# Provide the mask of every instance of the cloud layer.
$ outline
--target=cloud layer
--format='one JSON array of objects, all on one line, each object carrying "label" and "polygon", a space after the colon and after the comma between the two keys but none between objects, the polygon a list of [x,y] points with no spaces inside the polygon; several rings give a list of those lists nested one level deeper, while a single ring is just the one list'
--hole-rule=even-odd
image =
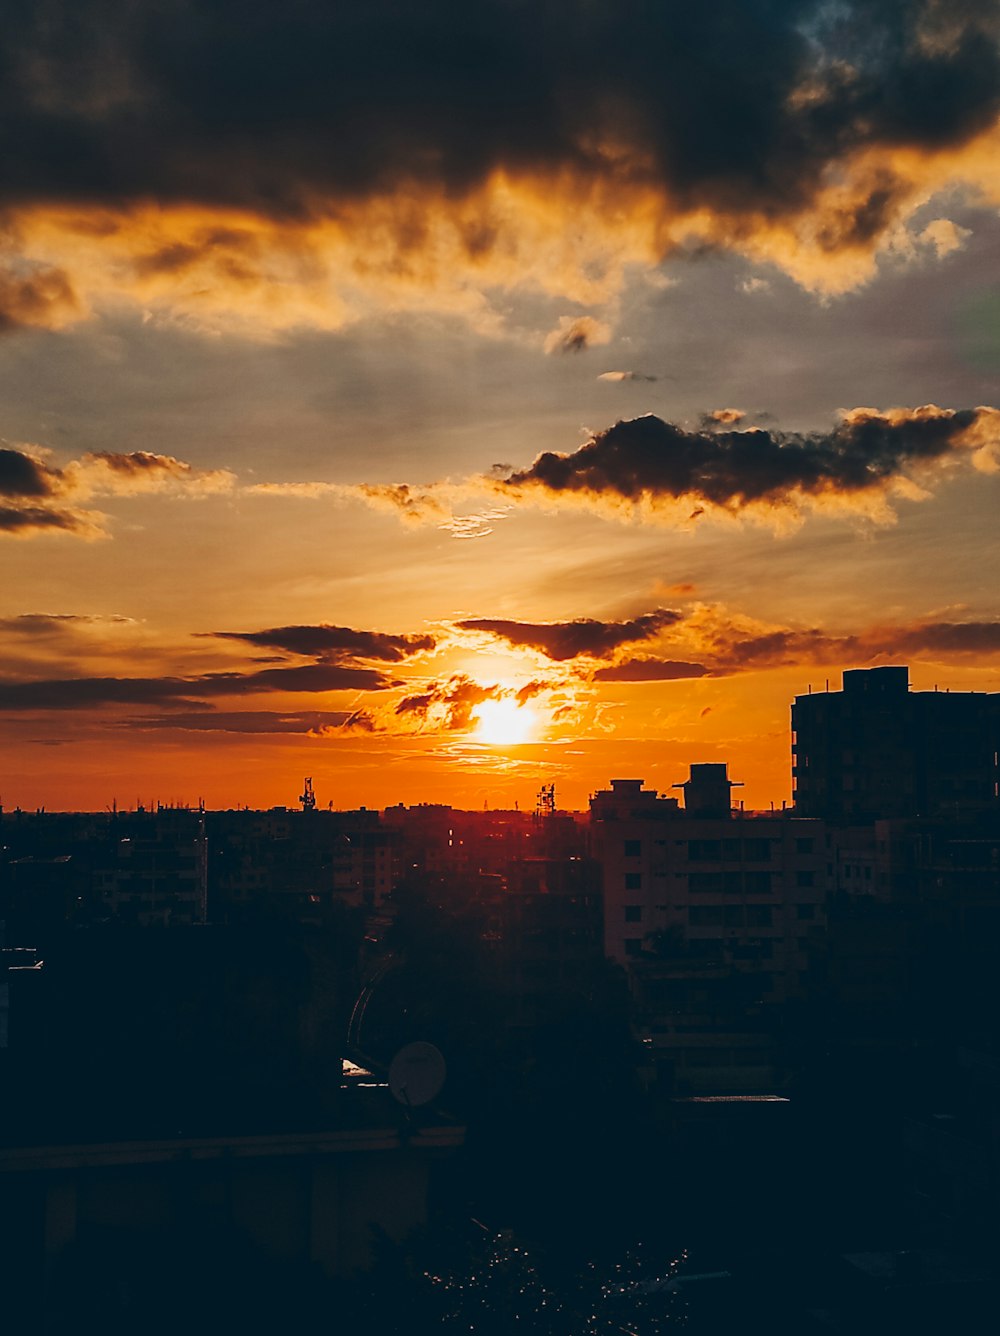
[{"label": "cloud layer", "polygon": [[301,655],[313,657],[322,662],[341,662],[358,658],[397,663],[418,653],[432,651],[436,643],[434,637],[426,634],[397,635],[324,624],[277,627],[254,632],[214,632],[217,638],[233,640],[264,648],[274,648]]},{"label": "cloud layer", "polygon": [[[409,523],[434,523],[460,537],[484,535],[516,505],[588,508],[610,518],[687,526],[697,518],[746,518],[786,529],[811,511],[857,516],[885,524],[894,521],[893,499],[923,500],[932,494],[929,489],[950,471],[967,465],[983,473],[997,473],[1000,456],[1000,409],[987,406],[957,410],[930,405],[913,408],[853,408],[829,430],[795,434],[764,426],[742,427],[743,411],[729,408],[705,415],[694,429],[652,415],[617,422],[569,453],[545,451],[526,469],[497,464],[491,473],[460,482],[340,484],[327,483],[257,484],[247,490],[254,494],[357,501]],[[486,497],[504,505],[461,518],[454,512]]]},{"label": "cloud layer", "polygon": [[679,517],[692,506],[732,514],[792,513],[829,504],[872,510],[893,490],[918,496],[921,480],[966,456],[982,471],[995,471],[1000,440],[1000,411],[990,407],[953,411],[931,405],[915,409],[854,409],[827,433],[795,434],[757,428],[748,430],[723,430],[733,411],[715,417],[711,428],[691,431],[651,415],[620,422],[597,434],[571,454],[544,452],[528,469],[511,472],[496,488],[511,497],[582,502],[607,509]]},{"label": "cloud layer", "polygon": [[[871,276],[873,255],[933,191],[958,183],[993,196],[1000,76],[995,3],[879,0],[715,0],[695,7],[677,0],[551,0],[533,6],[504,0],[427,0],[419,6],[376,0],[360,5],[190,0],[112,5],[106,0],[82,0],[74,6],[15,4],[0,39],[0,147],[5,165],[0,200],[8,226],[7,267],[0,275],[0,325],[59,325],[109,294],[203,311],[237,306],[259,324],[339,323],[371,297],[402,304],[418,289],[475,313],[474,292],[527,281],[587,301],[613,289],[624,265],[718,244],[781,264],[806,285],[840,289]],[[940,227],[928,242],[947,251],[955,237]]]}]

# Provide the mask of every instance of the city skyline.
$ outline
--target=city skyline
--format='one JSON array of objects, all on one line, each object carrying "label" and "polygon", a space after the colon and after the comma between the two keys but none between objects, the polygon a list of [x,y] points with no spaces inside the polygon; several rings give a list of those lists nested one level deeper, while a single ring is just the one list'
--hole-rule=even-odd
[{"label": "city skyline", "polygon": [[694,763],[727,761],[749,809],[790,801],[789,704],[808,688],[838,687],[843,669],[908,663],[913,690],[1000,691],[1000,610],[996,598],[1000,319],[1000,63],[995,5],[760,5],[552,6],[539,16],[490,3],[470,11],[441,0],[414,17],[392,6],[262,9],[252,23],[232,5],[179,5],[169,23],[150,5],[115,25],[21,15],[3,38],[15,79],[5,124],[4,248],[0,270],[0,737],[3,805],[87,810],[154,799],[225,806],[294,804],[305,774],[336,808],[436,801],[467,808],[531,803],[544,782],[575,810],[614,775],[635,775],[664,792]]}]

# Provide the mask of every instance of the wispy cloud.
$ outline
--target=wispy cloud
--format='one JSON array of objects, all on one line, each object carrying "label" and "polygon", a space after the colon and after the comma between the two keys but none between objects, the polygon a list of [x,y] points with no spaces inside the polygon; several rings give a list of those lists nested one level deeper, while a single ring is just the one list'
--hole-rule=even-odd
[{"label": "wispy cloud", "polygon": [[582,352],[592,347],[608,343],[611,336],[611,329],[607,324],[587,315],[575,317],[567,316],[560,317],[558,324],[545,338],[544,349],[547,354],[554,355]]},{"label": "wispy cloud", "polygon": [[237,479],[228,470],[201,470],[175,457],[141,451],[127,453],[91,452],[60,467],[49,461],[49,452],[28,446],[0,448],[0,531],[17,536],[31,536],[51,532],[61,532],[88,539],[108,536],[105,516],[96,510],[81,508],[81,504],[97,497],[123,497],[161,493],[181,495],[193,498],[231,491]]}]

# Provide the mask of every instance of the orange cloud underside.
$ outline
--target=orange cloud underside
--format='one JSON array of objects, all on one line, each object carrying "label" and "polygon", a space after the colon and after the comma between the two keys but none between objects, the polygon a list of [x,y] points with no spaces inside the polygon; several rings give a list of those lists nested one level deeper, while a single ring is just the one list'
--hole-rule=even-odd
[{"label": "orange cloud underside", "polygon": [[[19,207],[7,215],[8,251],[38,276],[28,288],[7,274],[5,281],[16,318],[27,323],[61,327],[115,302],[137,303],[154,315],[168,315],[205,328],[226,328],[256,337],[297,326],[338,328],[373,311],[431,308],[463,314],[488,332],[501,330],[503,319],[490,304],[490,292],[526,287],[600,308],[614,301],[630,265],[651,268],[679,248],[717,246],[778,267],[807,289],[831,295],[854,288],[873,278],[880,256],[906,262],[917,245],[905,226],[912,213],[940,190],[960,189],[977,202],[1000,203],[1000,130],[995,124],[962,147],[933,152],[880,147],[838,162],[806,206],[785,214],[729,213],[688,206],[645,178],[641,164],[619,164],[603,178],[576,177],[567,169],[543,179],[496,170],[480,188],[460,196],[420,186],[364,201],[317,200],[311,217],[278,220],[244,210],[138,203],[131,207]],[[937,229],[922,240],[940,255],[957,243],[946,220],[937,220]],[[879,224],[863,230],[858,223],[876,197],[883,201]]]}]

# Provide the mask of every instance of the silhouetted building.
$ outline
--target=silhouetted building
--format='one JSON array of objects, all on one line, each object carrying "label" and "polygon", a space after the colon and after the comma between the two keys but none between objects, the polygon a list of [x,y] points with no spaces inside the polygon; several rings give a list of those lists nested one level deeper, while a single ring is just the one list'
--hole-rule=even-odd
[{"label": "silhouetted building", "polygon": [[152,811],[119,814],[112,819],[95,874],[95,892],[112,916],[121,921],[142,926],[205,923],[207,915],[207,849],[203,811],[162,807]]},{"label": "silhouetted building", "polygon": [[789,813],[751,814],[729,808],[730,781],[725,766],[693,766],[683,789],[693,811],[642,787],[640,780],[614,780],[611,789],[595,794],[591,804],[593,853],[603,867],[605,954],[626,967],[631,979],[637,1034],[660,1073],[671,1068],[676,1090],[759,1090],[773,1084],[773,1047],[764,1022],[767,1010],[799,993],[809,962],[810,938],[825,924],[826,872],[825,828],[822,822],[798,818]]},{"label": "silhouetted building", "polygon": [[835,822],[862,822],[882,818],[953,815],[986,809],[998,803],[998,748],[1000,744],[1000,693],[910,692],[906,666],[844,671],[842,692],[820,692],[797,696],[792,707],[794,799],[797,815],[822,817]]}]

